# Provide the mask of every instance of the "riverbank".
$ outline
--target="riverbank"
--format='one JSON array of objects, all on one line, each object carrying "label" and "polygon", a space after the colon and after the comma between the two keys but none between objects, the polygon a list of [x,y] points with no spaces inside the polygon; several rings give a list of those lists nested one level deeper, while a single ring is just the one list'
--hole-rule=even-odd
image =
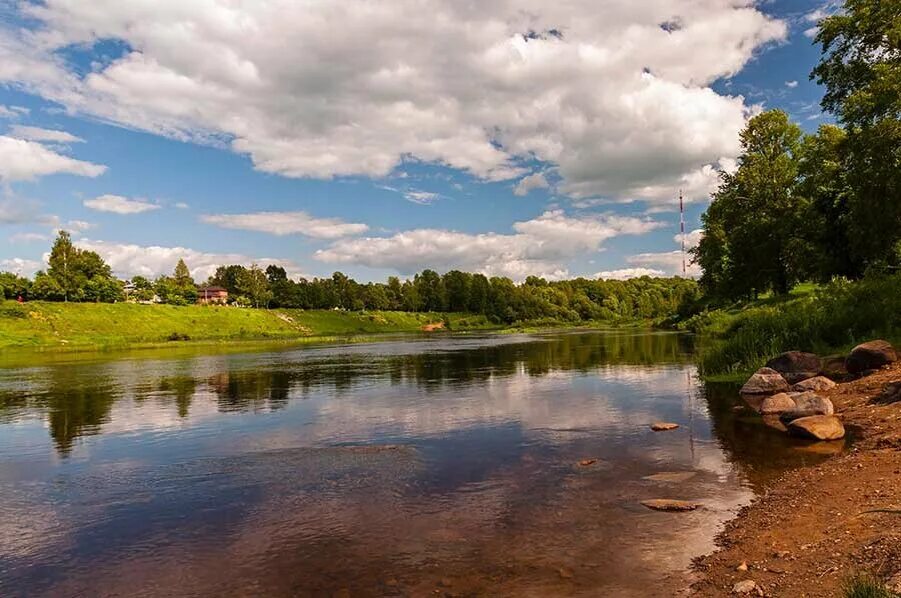
[{"label": "riverbank", "polygon": [[706,311],[680,323],[677,328],[699,335],[699,371],[704,378],[745,378],[772,357],[789,350],[809,351],[822,355],[843,354],[860,342],[873,338],[884,338],[901,346],[901,273],[890,276],[873,277],[854,282],[838,281],[825,286],[801,285],[786,296],[761,298],[757,301]]},{"label": "riverbank", "polygon": [[445,332],[490,331],[500,333],[518,333],[581,328],[650,328],[648,322],[584,322],[574,323],[545,320],[499,324],[480,314],[454,313],[425,313],[382,311],[358,311],[275,309],[270,310],[214,306],[189,306],[39,302],[19,303],[7,301],[0,303],[0,357],[20,352],[65,353],[97,351],[171,348],[179,346],[207,346],[262,343],[289,344],[328,342],[339,340],[371,340],[393,334],[431,334]]},{"label": "riverbank", "polygon": [[[864,572],[880,580],[901,579],[901,490],[901,401],[885,404],[878,399],[887,383],[901,380],[901,362],[873,374],[820,393],[832,401],[850,436],[850,446],[843,453],[816,466],[789,472],[769,485],[767,492],[740,513],[718,537],[719,552],[695,560],[694,570],[699,578],[686,593],[693,596],[730,596],[736,583],[752,579],[764,592],[748,594],[792,598],[805,597],[844,596],[845,586],[853,576]],[[811,444],[811,450],[832,450],[833,443]]]}]

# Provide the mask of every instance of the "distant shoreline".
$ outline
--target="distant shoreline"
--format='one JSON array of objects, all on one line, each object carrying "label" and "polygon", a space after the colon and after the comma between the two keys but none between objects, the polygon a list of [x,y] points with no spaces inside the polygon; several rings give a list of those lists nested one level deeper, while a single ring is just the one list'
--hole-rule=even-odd
[{"label": "distant shoreline", "polygon": [[148,351],[190,348],[230,349],[263,345],[279,347],[336,342],[366,342],[385,339],[395,335],[414,335],[431,336],[456,332],[523,333],[554,330],[652,328],[651,323],[643,321],[582,322],[576,323],[551,321],[519,322],[511,324],[493,323],[482,315],[459,313],[434,313],[276,309],[270,310],[207,306],[173,306],[161,305],[30,302],[22,304],[7,301],[0,303],[0,365],[12,361],[21,361],[16,356],[88,353],[105,353],[117,351]]}]

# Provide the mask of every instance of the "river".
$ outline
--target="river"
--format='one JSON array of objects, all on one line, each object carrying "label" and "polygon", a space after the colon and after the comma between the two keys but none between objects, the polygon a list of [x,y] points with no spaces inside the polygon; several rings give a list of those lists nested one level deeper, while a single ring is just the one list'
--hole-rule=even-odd
[{"label": "river", "polygon": [[[281,596],[668,596],[693,557],[711,550],[717,529],[773,474],[824,458],[767,426],[741,407],[733,385],[704,385],[697,379],[691,338],[675,334],[617,331],[508,335],[445,335],[392,339],[380,342],[217,354],[130,354],[0,368],[0,596],[185,596],[258,595]],[[649,511],[639,501],[652,498],[680,498],[704,504],[698,511],[677,514]],[[657,433],[648,430],[653,421],[678,422],[680,429]]]}]

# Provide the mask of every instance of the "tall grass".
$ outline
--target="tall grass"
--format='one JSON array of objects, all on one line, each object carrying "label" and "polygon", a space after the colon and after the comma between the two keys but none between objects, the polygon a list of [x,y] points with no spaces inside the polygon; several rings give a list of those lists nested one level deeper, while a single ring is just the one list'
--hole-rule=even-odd
[{"label": "tall grass", "polygon": [[888,590],[885,586],[872,576],[864,574],[860,574],[851,578],[845,583],[844,590],[844,598],[898,598],[898,594]]},{"label": "tall grass", "polygon": [[700,362],[701,371],[705,376],[752,371],[773,356],[788,350],[801,350],[822,353],[845,351],[857,343],[877,337],[901,339],[901,274],[854,282],[836,281],[805,296],[747,308],[738,312],[721,311],[707,314],[693,324],[702,336]]}]

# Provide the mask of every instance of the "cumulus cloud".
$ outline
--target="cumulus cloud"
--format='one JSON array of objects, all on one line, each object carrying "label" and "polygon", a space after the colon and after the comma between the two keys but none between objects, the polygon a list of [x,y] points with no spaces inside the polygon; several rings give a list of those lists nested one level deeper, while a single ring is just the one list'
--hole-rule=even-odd
[{"label": "cumulus cloud", "polygon": [[[703,236],[703,229],[696,229],[684,234],[686,250],[697,247]],[[674,242],[679,245],[681,245],[683,236],[681,233],[674,236]]]},{"label": "cumulus cloud", "polygon": [[183,247],[143,246],[135,244],[108,242],[99,240],[78,239],[75,244],[80,248],[96,251],[110,266],[116,275],[126,278],[136,275],[152,278],[165,274],[171,274],[179,259],[184,259],[195,279],[202,280],[213,274],[218,266],[232,264],[248,265],[255,263],[263,265],[273,264],[283,266],[291,276],[297,276],[301,274],[296,265],[289,260],[273,258],[247,256],[242,254],[222,253],[211,253]]},{"label": "cumulus cloud", "polygon": [[293,212],[261,212],[241,214],[213,214],[200,216],[201,221],[224,228],[255,231],[281,236],[299,234],[318,239],[332,239],[359,234],[368,230],[368,225],[360,223],[348,223],[336,218],[316,218],[302,211]]},{"label": "cumulus cloud", "polygon": [[50,174],[64,173],[95,178],[107,170],[105,166],[74,159],[56,152],[37,142],[0,135],[0,179],[4,182],[26,181]]},{"label": "cumulus cloud", "polygon": [[[742,97],[720,95],[709,87],[714,80],[738,73],[763,45],[786,38],[786,24],[764,14],[750,2],[730,0],[649,0],[639,3],[564,2],[486,0],[477,4],[447,0],[402,0],[305,3],[160,0],[152,3],[50,0],[21,6],[35,30],[0,30],[0,78],[65,106],[69,110],[175,138],[226,145],[250,157],[257,169],[292,177],[386,176],[407,159],[439,163],[490,181],[508,180],[527,174],[523,162],[537,160],[557,167],[561,192],[579,198],[598,196],[659,200],[661,192],[739,152],[738,135],[751,110]],[[81,76],[54,52],[73,44],[89,46],[101,39],[122,39],[130,50]],[[554,30],[561,35],[525,35]],[[707,199],[703,192],[687,199]],[[661,24],[679,22],[678,29]]]},{"label": "cumulus cloud", "polygon": [[561,210],[551,210],[534,219],[513,224],[514,234],[483,233],[474,234],[438,229],[416,229],[402,232],[389,237],[376,237],[341,240],[315,253],[314,257],[323,262],[393,269],[403,274],[411,274],[427,267],[442,270],[456,268],[520,280],[529,275],[540,275],[554,280],[568,275],[565,262],[582,254],[600,251],[604,241],[620,235],[640,235],[659,228],[662,223],[640,218],[610,215],[576,217],[568,216]]},{"label": "cumulus cloud", "polygon": [[404,198],[411,202],[423,205],[428,205],[440,199],[440,194],[433,192],[414,190],[408,190],[403,192]]},{"label": "cumulus cloud", "polygon": [[785,82],[786,87],[787,87],[791,89],[797,88],[799,84],[797,80],[791,80]]},{"label": "cumulus cloud", "polygon": [[[680,249],[668,252],[650,253],[645,253],[629,256],[626,260],[630,265],[644,267],[654,267],[671,275],[682,275],[683,254]],[[699,266],[691,263],[691,256],[685,254],[686,276],[693,278],[700,276],[701,271]]]},{"label": "cumulus cloud", "polygon": [[43,263],[35,260],[19,258],[0,259],[0,271],[11,272],[20,276],[31,276],[37,271],[44,267]]},{"label": "cumulus cloud", "polygon": [[83,142],[84,140],[65,131],[30,126],[18,125],[14,125],[10,128],[9,135],[15,138],[41,142],[72,143]]},{"label": "cumulus cloud", "polygon": [[668,275],[663,270],[638,267],[636,268],[626,268],[608,271],[597,272],[594,276],[596,278],[618,280],[625,280],[644,276],[655,277],[662,277]]},{"label": "cumulus cloud", "polygon": [[83,205],[88,208],[93,210],[118,214],[125,215],[137,214],[159,209],[160,205],[141,199],[133,199],[111,194],[105,194],[92,199],[84,200]]},{"label": "cumulus cloud", "polygon": [[535,189],[545,189],[551,187],[543,173],[534,173],[521,179],[514,188],[514,194],[517,196],[525,196]]}]

